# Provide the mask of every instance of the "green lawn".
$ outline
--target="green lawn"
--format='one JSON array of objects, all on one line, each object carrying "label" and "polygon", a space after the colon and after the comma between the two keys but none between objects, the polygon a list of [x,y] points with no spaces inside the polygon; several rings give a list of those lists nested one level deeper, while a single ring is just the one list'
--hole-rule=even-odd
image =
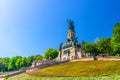
[{"label": "green lawn", "polygon": [[8,78],[8,80],[120,80],[120,75],[116,75],[102,76],[96,76],[82,77],[43,77],[31,76],[27,74],[23,73],[24,74],[21,74]]},{"label": "green lawn", "polygon": [[46,68],[31,72],[32,73],[28,73],[29,75],[40,76],[50,76],[65,77],[71,77],[86,76],[103,76],[107,75],[120,74],[120,61],[79,61],[77,62],[70,62],[59,65]]},{"label": "green lawn", "polygon": [[76,62],[70,62],[62,64],[59,65],[46,68],[35,71],[32,72],[27,74],[25,73],[14,76],[9,78],[8,80],[120,80],[120,61],[80,61]]}]

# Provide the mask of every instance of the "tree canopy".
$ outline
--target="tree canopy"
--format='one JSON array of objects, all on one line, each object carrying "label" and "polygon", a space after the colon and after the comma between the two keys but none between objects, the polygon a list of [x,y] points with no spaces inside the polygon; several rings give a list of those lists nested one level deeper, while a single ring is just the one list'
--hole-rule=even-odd
[{"label": "tree canopy", "polygon": [[97,53],[98,49],[97,51],[96,44],[88,42],[85,42],[84,45],[84,49],[86,53]]},{"label": "tree canopy", "polygon": [[111,41],[111,46],[113,50],[114,53],[119,53],[120,55],[120,23],[117,23],[114,27],[113,31],[113,35]]},{"label": "tree canopy", "polygon": [[45,59],[50,59],[51,60],[57,57],[58,55],[58,50],[57,50],[53,48],[49,48],[44,54]]},{"label": "tree canopy", "polygon": [[100,53],[106,54],[111,53],[112,50],[111,49],[110,43],[111,45],[110,41],[111,43],[111,38],[103,38],[98,42],[96,43],[99,54]]}]

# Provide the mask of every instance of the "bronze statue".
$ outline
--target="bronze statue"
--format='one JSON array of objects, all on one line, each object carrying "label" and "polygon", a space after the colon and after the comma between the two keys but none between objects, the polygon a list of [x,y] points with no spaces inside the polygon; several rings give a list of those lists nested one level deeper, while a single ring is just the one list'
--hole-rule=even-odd
[{"label": "bronze statue", "polygon": [[74,30],[74,23],[71,19],[69,20],[67,19],[68,24],[69,28],[69,30],[75,31]]}]

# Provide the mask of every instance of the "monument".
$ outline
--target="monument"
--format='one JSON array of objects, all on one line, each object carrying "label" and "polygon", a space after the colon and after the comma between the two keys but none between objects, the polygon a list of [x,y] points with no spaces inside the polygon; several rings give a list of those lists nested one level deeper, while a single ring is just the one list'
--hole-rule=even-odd
[{"label": "monument", "polygon": [[71,20],[67,20],[68,22],[68,28],[69,26],[67,34],[67,39],[65,43],[61,43],[59,49],[59,53],[58,58],[60,61],[69,60],[78,59],[83,57],[84,53],[84,51],[81,45],[78,41],[76,35],[76,33],[74,27],[74,22]]}]

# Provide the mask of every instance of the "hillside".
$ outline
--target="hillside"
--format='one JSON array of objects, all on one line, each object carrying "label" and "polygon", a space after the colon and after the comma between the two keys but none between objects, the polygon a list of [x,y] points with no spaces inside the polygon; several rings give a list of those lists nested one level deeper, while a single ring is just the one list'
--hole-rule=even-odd
[{"label": "hillside", "polygon": [[107,75],[120,74],[120,62],[118,61],[79,61],[75,62],[70,62],[62,64],[55,66],[50,67],[42,69],[28,73],[29,75],[38,76],[53,76],[62,77],[66,77],[70,76],[68,77],[84,76],[103,76]]},{"label": "hillside", "polygon": [[8,78],[8,80],[120,80],[120,75],[116,75],[102,76],[96,76],[82,77],[43,77],[31,76],[24,73],[22,74],[21,74]]}]

